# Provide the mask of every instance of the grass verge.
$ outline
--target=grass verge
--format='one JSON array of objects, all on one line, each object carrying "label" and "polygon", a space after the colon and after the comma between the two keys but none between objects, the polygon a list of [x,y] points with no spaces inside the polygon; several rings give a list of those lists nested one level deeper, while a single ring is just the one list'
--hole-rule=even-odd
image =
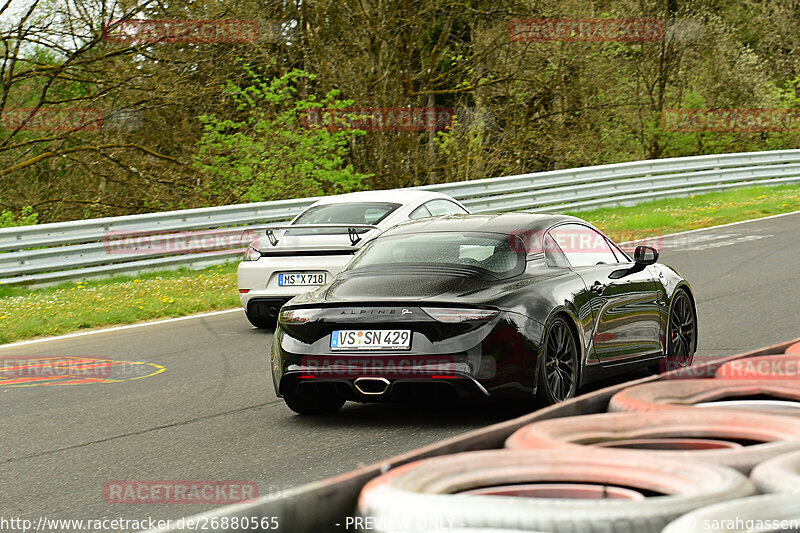
[{"label": "grass verge", "polygon": [[[239,306],[236,281],[236,263],[194,271],[185,269],[143,274],[137,277],[123,276],[93,281],[72,282],[45,288],[0,287],[0,344],[41,336],[61,334],[77,330],[185,315]],[[694,229],[800,210],[800,185],[773,187],[757,187],[672,199],[654,201],[630,207],[606,208],[574,214],[593,223],[618,242]]]},{"label": "grass verge", "polygon": [[604,208],[591,211],[571,213],[592,223],[603,230],[615,241],[622,242],[647,237],[661,235],[714,226],[800,210],[800,184],[774,187],[754,187],[687,197],[653,201],[629,207]]},{"label": "grass verge", "polygon": [[199,312],[230,308],[239,305],[236,281],[236,264],[229,264],[198,270],[184,269],[140,274],[136,277],[120,276],[106,279],[64,283],[56,286],[33,289],[12,286],[0,287],[0,344],[46,335],[56,335],[78,330],[170,317],[183,316]]}]

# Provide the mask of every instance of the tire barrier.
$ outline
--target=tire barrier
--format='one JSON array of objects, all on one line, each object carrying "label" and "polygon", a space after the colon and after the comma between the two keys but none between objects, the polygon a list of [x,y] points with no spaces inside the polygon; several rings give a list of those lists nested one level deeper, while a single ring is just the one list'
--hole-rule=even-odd
[{"label": "tire barrier", "polygon": [[689,379],[685,380],[661,381],[630,387],[616,394],[610,400],[608,410],[612,412],[643,412],[682,409],[692,406],[705,407],[747,409],[779,415],[788,415],[800,417],[800,382],[785,381],[739,380],[727,381],[712,379]]},{"label": "tire barrier", "polygon": [[[489,450],[453,454],[421,460],[398,467],[368,482],[361,491],[358,503],[359,514],[373,518],[373,524],[384,524],[378,531],[406,532],[453,528],[490,528],[569,532],[589,531],[658,533],[670,521],[696,508],[754,494],[754,487],[746,477],[732,469],[709,464],[689,463],[627,452],[596,450],[573,453],[563,450]],[[575,484],[621,489],[637,493],[640,497],[606,497],[575,492]],[[543,497],[516,497],[509,495],[509,487],[521,487],[513,490],[520,494],[530,491]]]},{"label": "tire barrier", "polygon": [[766,461],[755,467],[750,477],[761,493],[794,493],[796,508],[800,509],[800,451],[782,455]]},{"label": "tire barrier", "polygon": [[800,521],[800,506],[796,495],[780,494],[768,494],[734,500],[716,504],[693,511],[668,524],[662,533],[753,533],[783,531],[794,531]]},{"label": "tire barrier", "polygon": [[[796,387],[785,370],[770,373],[770,379],[716,379],[715,372],[733,361],[784,361],[800,353],[800,344],[782,343],[698,365],[668,374],[643,378],[639,385],[628,383],[593,391],[535,413],[480,429],[332,478],[300,487],[288,497],[261,499],[255,503],[230,506],[196,516],[202,519],[243,516],[281,516],[281,528],[293,531],[330,531],[332,525],[360,517],[370,532],[481,533],[561,532],[570,533],[657,533],[667,526],[666,533],[703,531],[742,531],[726,521],[720,529],[705,520],[732,518],[743,520],[745,531],[759,531],[746,520],[791,517],[800,507],[800,418],[735,409],[694,407],[723,400],[726,406],[777,409],[795,403]],[[757,491],[793,492],[788,500],[783,496],[750,500]],[[497,450],[505,440],[512,446],[521,445],[554,450]],[[604,413],[609,406],[633,411]],[[181,533],[178,527],[149,533]],[[745,368],[729,365],[723,373]],[[222,526],[212,531],[232,531]],[[741,473],[751,471],[750,480]]]},{"label": "tire barrier", "polygon": [[796,353],[789,353],[777,355],[769,355],[739,359],[725,363],[717,369],[714,377],[723,379],[734,380],[800,380],[800,350]]},{"label": "tire barrier", "polygon": [[650,412],[645,416],[638,412],[595,414],[546,420],[530,424],[516,431],[506,440],[506,447],[519,450],[556,449],[566,453],[572,451],[579,456],[589,449],[600,447],[626,449],[625,453],[652,458],[699,461],[704,463],[728,466],[747,474],[758,464],[773,457],[800,449],[800,419],[782,416],[734,410],[685,408]]}]

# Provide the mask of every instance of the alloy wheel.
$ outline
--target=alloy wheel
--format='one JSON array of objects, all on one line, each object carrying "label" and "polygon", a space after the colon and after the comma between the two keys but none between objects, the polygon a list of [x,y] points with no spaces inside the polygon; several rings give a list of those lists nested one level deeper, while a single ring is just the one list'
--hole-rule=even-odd
[{"label": "alloy wheel", "polygon": [[682,290],[674,298],[673,304],[669,319],[669,332],[668,337],[670,358],[677,364],[682,367],[688,366],[692,360],[696,345],[696,338],[697,334],[694,313],[687,293]]},{"label": "alloy wheel", "polygon": [[578,366],[578,350],[573,335],[564,319],[559,317],[554,320],[549,328],[545,346],[544,358],[544,383],[547,387],[551,400],[555,403],[563,401],[573,396],[577,388]]}]

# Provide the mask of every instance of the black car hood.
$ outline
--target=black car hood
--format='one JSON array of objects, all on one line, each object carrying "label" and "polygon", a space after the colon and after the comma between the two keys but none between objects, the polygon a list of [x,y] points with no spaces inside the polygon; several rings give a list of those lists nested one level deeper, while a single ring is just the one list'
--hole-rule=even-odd
[{"label": "black car hood", "polygon": [[455,277],[451,274],[439,273],[417,273],[398,276],[384,274],[363,274],[351,276],[337,277],[325,291],[324,302],[346,302],[370,300],[418,300],[436,297],[445,293],[454,293],[470,280],[465,277]]}]

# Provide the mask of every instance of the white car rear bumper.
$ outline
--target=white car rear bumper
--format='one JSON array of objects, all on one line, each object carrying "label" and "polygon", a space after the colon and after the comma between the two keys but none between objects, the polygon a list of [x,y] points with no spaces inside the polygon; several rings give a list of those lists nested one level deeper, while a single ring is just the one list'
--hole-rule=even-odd
[{"label": "white car rear bumper", "polygon": [[[285,257],[263,257],[257,261],[245,261],[240,263],[238,269],[238,285],[240,292],[240,300],[246,311],[250,302],[257,299],[287,301],[296,295],[315,289],[315,285],[293,286],[278,286],[278,274],[293,273],[307,274],[314,273],[325,273],[327,284],[332,280],[352,257],[351,255],[300,256],[294,255]],[[245,293],[240,291],[249,290]]]}]

